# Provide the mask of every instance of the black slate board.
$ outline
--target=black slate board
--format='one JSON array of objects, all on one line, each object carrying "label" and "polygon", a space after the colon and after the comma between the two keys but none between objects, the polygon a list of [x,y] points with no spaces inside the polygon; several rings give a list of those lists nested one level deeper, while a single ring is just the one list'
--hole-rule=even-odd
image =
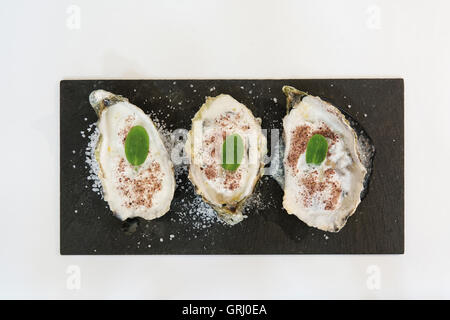
[{"label": "black slate board", "polygon": [[[337,254],[400,254],[404,252],[404,103],[402,79],[288,79],[282,80],[65,80],[60,82],[60,251],[62,255],[81,254]],[[89,139],[80,135],[97,118],[88,101],[89,93],[96,89],[103,89],[127,97],[129,101],[157,117],[170,129],[181,128],[190,129],[190,120],[203,103],[206,96],[214,96],[220,93],[227,93],[250,108],[255,116],[262,118],[263,128],[282,128],[282,119],[286,112],[285,97],[281,91],[282,85],[290,85],[314,95],[320,96],[346,112],[359,122],[372,139],[377,151],[368,193],[345,227],[338,233],[327,233],[307,226],[295,217],[286,213],[282,208],[282,190],[274,179],[268,176],[264,177],[255,191],[264,202],[263,209],[250,208],[247,219],[232,227],[213,222],[204,228],[192,225],[199,222],[188,217],[184,211],[186,203],[194,201],[196,197],[186,174],[181,174],[170,211],[162,218],[152,221],[138,220],[125,225],[112,215],[106,204],[97,193],[93,192],[87,179],[89,169],[85,162],[85,150]]]}]

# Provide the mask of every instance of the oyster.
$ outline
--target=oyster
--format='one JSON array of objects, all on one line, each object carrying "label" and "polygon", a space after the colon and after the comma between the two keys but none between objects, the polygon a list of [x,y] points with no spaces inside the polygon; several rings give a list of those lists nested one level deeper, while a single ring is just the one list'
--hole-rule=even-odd
[{"label": "oyster", "polygon": [[[100,137],[96,149],[95,155],[100,168],[99,177],[102,183],[104,199],[108,202],[110,209],[119,219],[124,220],[128,218],[139,217],[149,220],[160,217],[168,211],[174,194],[175,182],[172,162],[160,136],[152,120],[139,108],[132,104],[125,98],[103,90],[95,90],[89,96],[90,103],[96,112],[99,118],[97,125],[100,133]],[[133,165],[126,159],[125,144],[130,129],[137,126],[148,133],[148,154],[144,151],[145,161],[139,165]]]},{"label": "oyster", "polygon": [[[364,187],[367,170],[361,161],[357,135],[343,114],[335,107],[317,97],[311,96],[292,87],[284,86],[283,91],[287,97],[288,113],[283,120],[285,150],[284,161],[285,177],[283,206],[289,214],[293,214],[308,225],[326,231],[337,232],[345,225],[347,220],[355,211],[361,200],[361,195]],[[324,161],[317,165],[306,162],[306,151],[308,142],[315,133],[324,136],[328,144],[328,150]]]},{"label": "oyster", "polygon": [[[263,158],[267,151],[266,144],[266,139],[262,132],[260,119],[254,117],[249,109],[229,95],[222,94],[214,98],[208,97],[205,102],[192,120],[192,127],[186,142],[186,150],[190,161],[189,178],[196,188],[198,194],[215,209],[221,219],[229,224],[234,224],[243,220],[242,210],[246,199],[251,195],[257,182],[264,172]],[[235,144],[235,152],[239,149],[239,144],[242,144],[242,159],[237,167],[229,166],[224,159],[225,148],[224,143],[230,140],[231,137],[240,142]]]}]

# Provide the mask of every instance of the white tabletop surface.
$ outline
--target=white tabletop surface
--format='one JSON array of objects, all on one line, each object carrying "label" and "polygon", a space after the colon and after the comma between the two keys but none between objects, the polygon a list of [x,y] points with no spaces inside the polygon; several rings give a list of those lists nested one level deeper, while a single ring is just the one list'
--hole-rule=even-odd
[{"label": "white tabletop surface", "polygon": [[[3,1],[0,13],[1,126],[3,131],[1,165],[2,230],[0,234],[0,298],[234,298],[238,299],[343,298],[450,298],[450,196],[448,163],[450,134],[450,34],[450,1],[316,1],[172,1],[73,1]],[[343,78],[348,77],[401,77],[405,79],[405,255],[189,256],[60,256],[59,248],[59,80],[65,79],[132,78]]]}]

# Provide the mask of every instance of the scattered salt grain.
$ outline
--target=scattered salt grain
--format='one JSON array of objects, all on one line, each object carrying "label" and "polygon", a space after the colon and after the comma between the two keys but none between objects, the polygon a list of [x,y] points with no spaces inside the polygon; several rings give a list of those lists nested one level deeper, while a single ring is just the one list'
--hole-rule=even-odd
[{"label": "scattered salt grain", "polygon": [[95,123],[89,125],[89,129],[93,132],[89,135],[88,140],[89,138],[88,144],[85,150],[86,157],[85,162],[89,168],[89,173],[87,179],[91,184],[92,191],[97,193],[103,200],[103,194],[101,182],[99,176],[98,177],[99,171],[99,166],[95,156],[95,151],[96,147],[100,134],[98,129]]},{"label": "scattered salt grain", "polygon": [[[196,195],[193,199],[182,199],[180,209],[177,213],[179,222],[187,226],[191,231],[196,230],[202,230],[210,227],[218,223],[222,223],[218,218],[216,213],[208,204],[204,202],[200,196]],[[175,167],[175,174],[177,183],[180,183],[177,181],[182,181],[181,176],[187,176],[188,168],[185,166],[180,165]],[[194,193],[193,187],[190,184],[184,188],[183,192],[188,193]]]}]

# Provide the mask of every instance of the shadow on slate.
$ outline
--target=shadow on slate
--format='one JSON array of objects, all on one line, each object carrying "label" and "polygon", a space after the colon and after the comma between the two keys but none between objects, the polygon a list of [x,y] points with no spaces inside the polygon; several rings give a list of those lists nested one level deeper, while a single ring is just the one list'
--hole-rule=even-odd
[{"label": "shadow on slate", "polygon": [[[64,255],[93,254],[400,254],[404,252],[404,103],[402,79],[288,79],[284,80],[65,80],[60,82],[60,253]],[[103,89],[123,96],[146,112],[154,112],[169,127],[190,129],[191,119],[204,102],[205,97],[227,93],[251,109],[254,115],[262,118],[263,128],[272,129],[282,129],[282,120],[286,112],[285,97],[281,91],[282,85],[290,85],[327,100],[359,122],[371,138],[376,149],[372,175],[367,195],[347,224],[339,233],[327,233],[307,226],[282,208],[283,191],[272,177],[266,176],[259,183],[255,192],[260,193],[261,199],[273,199],[269,203],[248,213],[248,218],[239,224],[232,227],[217,224],[204,229],[193,229],[173,218],[181,207],[181,201],[192,201],[195,197],[192,185],[187,178],[187,174],[182,174],[169,212],[160,219],[149,221],[135,219],[124,223],[113,217],[104,200],[90,188],[87,179],[89,168],[85,163],[85,151],[88,141],[79,134],[98,118],[87,100],[90,92],[97,89]],[[180,185],[186,188],[181,192]]]}]

